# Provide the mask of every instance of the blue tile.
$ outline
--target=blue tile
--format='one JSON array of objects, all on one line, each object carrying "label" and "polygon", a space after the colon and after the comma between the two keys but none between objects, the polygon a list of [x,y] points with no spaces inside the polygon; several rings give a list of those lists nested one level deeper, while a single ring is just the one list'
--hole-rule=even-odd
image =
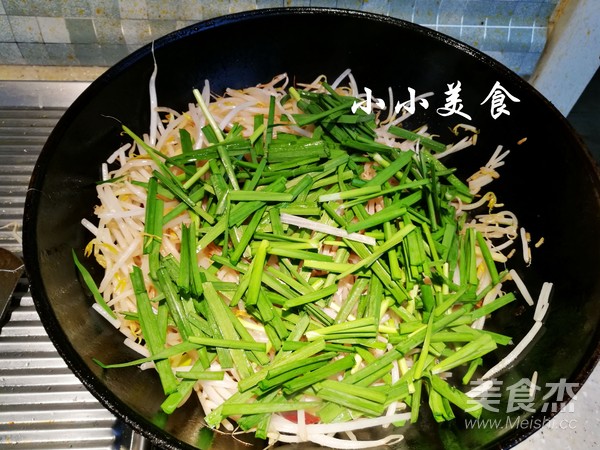
[{"label": "blue tile", "polygon": [[536,22],[540,22],[542,24],[546,25],[550,18],[556,8],[556,2],[545,3],[541,4],[536,16]]},{"label": "blue tile", "polygon": [[524,53],[520,52],[514,52],[503,52],[499,61],[506,66],[518,74],[523,76],[524,72],[522,69],[522,65],[524,58]]},{"label": "blue tile", "polygon": [[229,7],[229,12],[234,13],[238,12],[242,12],[256,9],[255,0],[231,0]]},{"label": "blue tile", "polygon": [[42,43],[18,43],[18,46],[21,52],[21,53],[27,64],[34,65],[46,65],[51,64],[51,61],[47,51],[46,44]]},{"label": "blue tile", "polygon": [[310,6],[313,7],[334,7],[336,6],[335,2],[330,1],[326,0],[310,0]]},{"label": "blue tile", "polygon": [[547,41],[547,32],[546,28],[537,28],[533,30],[532,42],[529,51],[532,52],[542,52],[544,48]]},{"label": "blue tile", "polygon": [[202,3],[195,0],[181,0],[179,4],[180,11],[181,15],[180,20],[187,21],[198,21],[204,19],[203,12],[203,8]]},{"label": "blue tile", "polygon": [[507,25],[509,21],[515,13],[516,3],[512,2],[495,2],[495,4],[491,6],[486,16],[488,20],[488,25]]},{"label": "blue tile", "polygon": [[463,26],[462,31],[460,36],[460,40],[476,48],[480,49],[482,44],[484,40],[484,32],[483,27],[470,25],[466,25],[468,26]]},{"label": "blue tile", "polygon": [[192,26],[197,24],[199,22],[195,20],[193,21],[189,21],[179,20],[177,21],[176,22],[176,29],[179,30],[180,30],[189,26]]},{"label": "blue tile", "polygon": [[0,43],[0,61],[6,64],[25,64],[26,62],[23,57],[17,44],[12,42],[7,43]]},{"label": "blue tile", "polygon": [[533,30],[530,28],[527,27],[523,28],[510,28],[510,36],[508,41],[505,46],[505,50],[509,52],[528,52],[531,47]]},{"label": "blue tile", "polygon": [[162,37],[176,30],[176,20],[150,20],[150,28],[152,39],[157,39]]},{"label": "blue tile", "polygon": [[[337,0],[333,6],[335,6],[339,8],[357,10],[364,9],[364,1],[360,0]],[[330,7],[333,2],[330,2]],[[312,1],[311,4],[313,3]]]},{"label": "blue tile", "polygon": [[522,54],[518,53],[510,53],[494,51],[487,51],[486,54],[517,74],[518,75],[523,76],[525,75],[522,70]]},{"label": "blue tile", "polygon": [[148,9],[146,4],[146,0],[119,0],[120,17],[124,19],[148,19]]},{"label": "blue tile", "polygon": [[107,65],[111,66],[115,64],[130,54],[127,46],[123,45],[111,44],[101,44],[101,51],[104,59]]},{"label": "blue tile", "polygon": [[62,5],[60,1],[51,0],[47,1],[33,0],[29,1],[17,0],[3,0],[4,7],[7,15],[34,16],[59,17],[62,16]]},{"label": "blue tile", "polygon": [[36,17],[45,43],[70,43],[70,38],[69,33],[66,27],[65,19],[60,17]]},{"label": "blue tile", "polygon": [[3,15],[0,15],[0,42],[13,42],[15,41],[13,33],[7,16]]},{"label": "blue tile", "polygon": [[390,0],[370,0],[368,1],[363,1],[361,8],[363,11],[373,12],[372,13],[384,15],[389,15],[390,7]]},{"label": "blue tile", "polygon": [[64,17],[91,17],[91,6],[89,0],[63,0],[59,3],[62,3],[62,13]]},{"label": "blue tile", "polygon": [[14,38],[14,41],[19,42],[42,42],[42,35],[37,21],[35,17],[21,16],[8,16],[8,17]]},{"label": "blue tile", "polygon": [[205,3],[202,4],[203,12],[203,18],[206,19],[222,16],[229,13],[229,1],[213,1],[215,2]]},{"label": "blue tile", "polygon": [[482,51],[486,51],[503,50],[507,42],[508,34],[508,29],[505,27],[488,27],[486,31],[484,40],[481,47]]},{"label": "blue tile", "polygon": [[86,66],[103,66],[107,64],[105,60],[99,44],[73,44],[74,52],[79,64]]},{"label": "blue tile", "polygon": [[168,19],[173,20],[182,19],[180,10],[179,6],[179,2],[171,0],[146,0],[148,19]]},{"label": "blue tile", "polygon": [[144,43],[138,43],[134,44],[127,44],[126,46],[128,50],[129,53],[132,53],[136,51],[145,45],[147,45]]},{"label": "blue tile", "polygon": [[503,58],[504,52],[498,51],[486,51],[485,54],[496,60],[500,62]]},{"label": "blue tile", "polygon": [[125,39],[122,30],[122,21],[118,18],[98,17],[93,19],[94,27],[98,43],[105,44],[125,44]]},{"label": "blue tile", "polygon": [[94,17],[99,17],[120,18],[120,13],[119,4],[118,0],[90,0],[91,10],[91,15]]},{"label": "blue tile", "polygon": [[415,5],[413,21],[418,24],[435,24],[439,9],[440,3],[438,0],[418,0]]},{"label": "blue tile", "polygon": [[437,31],[458,40],[460,40],[460,27],[458,26],[447,26],[449,25],[443,25],[439,26]]},{"label": "blue tile", "polygon": [[97,41],[96,33],[94,28],[94,24],[91,18],[66,18],[65,21],[67,29],[69,33],[71,43],[85,44],[86,43],[96,43]]},{"label": "blue tile", "polygon": [[[297,0],[216,0],[212,1],[190,0],[0,0],[0,42],[8,43],[19,42],[17,46],[3,46],[0,63],[56,60],[66,64],[90,64],[100,60],[110,65],[146,42],[193,23],[232,12],[260,8],[294,6],[334,6],[389,15],[435,28],[436,22],[439,31],[476,47],[489,54],[498,55],[519,71],[531,71],[546,43],[546,28],[548,20],[558,4],[558,0]],[[85,45],[76,48],[69,44]],[[52,45],[44,47],[43,41]]]},{"label": "blue tile", "polygon": [[50,43],[46,45],[48,53],[49,58],[53,65],[78,65],[79,63],[76,57],[74,49],[72,44],[66,43]]},{"label": "blue tile", "polygon": [[414,15],[415,7],[417,0],[412,0],[410,1],[391,1],[389,9],[389,15],[393,17],[399,18],[404,20],[411,21]]},{"label": "blue tile", "polygon": [[277,0],[256,0],[256,5],[257,9],[269,8],[278,7],[283,7],[285,3],[289,6],[295,6],[297,5],[292,5],[293,1]]},{"label": "blue tile", "polygon": [[531,52],[529,53],[525,53],[521,64],[520,71],[523,76],[531,76],[535,70],[541,54],[536,52]]},{"label": "blue tile", "polygon": [[460,24],[463,17],[465,13],[467,6],[468,0],[454,0],[449,2],[447,1],[440,4],[438,12],[439,16],[439,23],[445,25],[447,24],[456,25]]},{"label": "blue tile", "polygon": [[520,2],[515,5],[514,15],[512,17],[512,24],[514,25],[531,26],[536,18],[539,12],[541,7],[541,3],[537,2]]},{"label": "blue tile", "polygon": [[124,19],[122,22],[122,27],[123,35],[127,44],[145,44],[151,41],[152,38],[149,21],[147,20],[135,20]]},{"label": "blue tile", "polygon": [[463,25],[470,25],[483,26],[486,18],[490,10],[490,2],[485,0],[470,0],[463,11]]}]

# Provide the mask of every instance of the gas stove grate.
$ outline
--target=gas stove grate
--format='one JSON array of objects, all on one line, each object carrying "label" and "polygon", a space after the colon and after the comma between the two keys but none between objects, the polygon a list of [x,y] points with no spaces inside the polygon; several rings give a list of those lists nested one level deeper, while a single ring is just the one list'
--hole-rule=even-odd
[{"label": "gas stove grate", "polygon": [[[0,445],[15,449],[89,449],[131,449],[131,432],[93,397],[72,373],[55,349],[41,322],[28,289],[28,279],[22,278],[18,284],[0,333]],[[28,87],[29,105],[6,106],[6,102],[18,98],[14,90],[3,86],[2,92],[11,92],[11,99],[0,98],[0,246],[21,255],[21,226],[25,197],[30,176],[37,158],[49,134],[73,98],[85,85],[76,83],[74,92],[60,96],[59,107],[42,107],[50,98],[46,95],[32,95]],[[24,85],[14,82],[17,91]]]}]

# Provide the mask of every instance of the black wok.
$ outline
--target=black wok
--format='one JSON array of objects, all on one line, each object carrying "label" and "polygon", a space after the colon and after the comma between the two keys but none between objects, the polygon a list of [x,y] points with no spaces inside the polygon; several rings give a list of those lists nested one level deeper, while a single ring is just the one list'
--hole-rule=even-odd
[{"label": "black wok", "polygon": [[[467,176],[484,163],[499,143],[512,151],[493,188],[500,199],[514,211],[535,239],[544,238],[545,244],[534,250],[532,267],[526,268],[518,256],[510,264],[519,270],[535,298],[545,280],[555,283],[550,309],[536,342],[501,379],[506,386],[539,371],[538,386],[563,379],[578,386],[584,382],[599,358],[600,242],[600,180],[592,158],[565,118],[525,81],[484,54],[441,34],[395,19],[357,12],[303,8],[254,11],[210,20],[171,34],[153,43],[158,70],[157,84],[159,103],[182,111],[192,99],[192,89],[210,80],[213,92],[221,93],[227,87],[239,88],[270,80],[276,73],[287,72],[293,80],[308,81],[323,73],[331,80],[350,67],[359,83],[385,99],[390,86],[397,98],[408,99],[408,87],[418,94],[433,91],[428,109],[417,107],[417,112],[405,125],[410,128],[425,123],[446,142],[452,141],[448,128],[463,120],[456,116],[445,117],[435,111],[445,105],[447,86],[460,80],[463,109],[482,132],[477,146],[450,158],[449,165],[459,167],[459,176]],[[80,254],[89,238],[79,221],[85,216],[91,220],[100,165],[124,140],[116,117],[140,135],[147,130],[149,121],[148,81],[154,67],[150,46],[145,46],[119,63],[94,82],[70,107],[49,138],[36,165],[27,196],[24,220],[24,255],[35,303],[43,322],[59,352],[82,382],[107,408],[161,448],[196,448],[205,437],[199,405],[193,400],[168,418],[159,411],[162,395],[157,376],[134,368],[103,371],[91,360],[126,361],[136,356],[122,344],[122,336],[90,308],[92,300],[78,278],[71,256],[71,248]],[[506,412],[507,392],[503,391],[499,414],[485,413],[500,419],[521,417],[538,421],[527,427],[510,426],[466,429],[463,419],[438,426],[423,412],[420,424],[404,430],[406,438],[399,448],[464,448],[511,447],[532,433],[553,415],[552,408],[542,411],[544,400],[536,397],[536,413]],[[517,343],[532,326],[533,309],[518,300],[492,319],[490,328],[512,336]],[[507,101],[508,113],[492,118],[489,102],[481,104],[497,81],[520,102]],[[247,448],[227,436],[217,435],[212,448]],[[484,362],[489,369],[510,348]],[[98,276],[98,267],[86,260],[90,270]]]}]

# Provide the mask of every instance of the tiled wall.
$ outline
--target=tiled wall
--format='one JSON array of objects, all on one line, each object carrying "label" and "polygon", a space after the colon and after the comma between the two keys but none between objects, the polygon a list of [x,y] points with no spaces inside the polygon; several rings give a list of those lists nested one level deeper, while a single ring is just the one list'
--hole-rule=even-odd
[{"label": "tiled wall", "polygon": [[0,64],[110,66],[141,46],[170,32],[202,20],[229,13],[267,7],[304,6],[333,6],[371,11],[400,18],[433,28],[457,38],[488,53],[523,76],[531,74],[545,43],[548,20],[558,0],[284,0],[4,0],[0,0]]}]

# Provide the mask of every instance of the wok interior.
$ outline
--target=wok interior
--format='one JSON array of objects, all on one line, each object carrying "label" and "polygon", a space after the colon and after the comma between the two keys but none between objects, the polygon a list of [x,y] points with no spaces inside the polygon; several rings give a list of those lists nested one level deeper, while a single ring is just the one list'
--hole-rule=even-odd
[{"label": "wok interior", "polygon": [[[539,371],[538,385],[566,378],[573,382],[583,382],[597,359],[600,250],[596,232],[600,229],[599,178],[590,157],[565,120],[521,79],[477,52],[423,29],[402,22],[360,14],[321,12],[306,9],[294,11],[259,12],[211,21],[168,36],[155,43],[159,104],[183,111],[193,99],[192,90],[209,79],[213,93],[222,93],[226,87],[241,88],[270,80],[274,75],[286,71],[294,81],[310,81],[324,73],[331,82],[345,69],[350,67],[360,86],[372,89],[374,94],[387,100],[388,86],[397,98],[407,99],[409,86],[419,93],[434,91],[428,110],[421,109],[404,125],[410,129],[425,123],[446,143],[456,140],[447,129],[464,120],[456,116],[442,117],[434,109],[444,105],[448,84],[461,81],[464,110],[473,116],[472,124],[482,130],[477,145],[447,160],[463,179],[484,164],[499,144],[511,150],[505,166],[500,168],[501,178],[490,186],[501,202],[514,212],[536,241],[543,236],[545,243],[533,252],[532,267],[525,267],[518,254],[510,261],[536,297],[543,281],[552,281],[555,286],[544,328],[535,345],[512,371],[501,377],[506,385]],[[148,82],[154,66],[149,46],[115,66],[94,83],[67,112],[49,139],[36,167],[26,207],[24,251],[37,308],[59,351],[82,381],[107,407],[156,442],[167,448],[196,447],[202,435],[202,416],[198,403],[193,399],[169,418],[159,411],[163,397],[158,379],[153,373],[133,368],[103,371],[91,359],[120,363],[138,357],[122,345],[123,337],[90,308],[91,302],[77,275],[71,256],[71,248],[81,253],[90,237],[79,223],[84,216],[92,220],[96,183],[101,163],[124,141],[117,118],[140,135],[148,129]],[[456,445],[465,448],[515,444],[534,430],[466,428],[460,415],[454,423],[437,425],[424,410],[418,425],[404,429],[406,439],[398,447],[432,449]],[[532,326],[533,309],[519,299],[489,320],[489,328],[512,336],[517,343]],[[496,81],[521,101],[509,105],[510,114],[493,119],[483,101]],[[248,448],[235,440],[218,434],[213,448]],[[484,371],[510,350],[509,346],[486,360]],[[92,273],[99,274],[98,267],[87,261]],[[507,408],[489,416],[502,418]],[[375,432],[377,436],[390,433],[392,428]]]}]

